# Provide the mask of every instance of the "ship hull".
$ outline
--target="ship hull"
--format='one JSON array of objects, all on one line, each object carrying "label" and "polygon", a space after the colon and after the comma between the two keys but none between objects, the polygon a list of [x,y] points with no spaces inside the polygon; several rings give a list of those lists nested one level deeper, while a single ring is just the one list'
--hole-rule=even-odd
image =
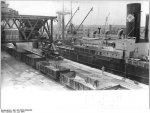
[{"label": "ship hull", "polygon": [[58,46],[59,53],[65,58],[81,63],[95,68],[100,69],[103,67],[105,67],[105,71],[112,73],[116,75],[117,75],[128,78],[132,80],[139,81],[137,82],[143,83],[148,85],[149,83],[149,69],[147,69],[133,65],[132,65],[125,63],[125,61],[121,59],[117,59],[108,57],[100,56],[92,54],[76,51],[74,49],[66,48],[59,48]]}]

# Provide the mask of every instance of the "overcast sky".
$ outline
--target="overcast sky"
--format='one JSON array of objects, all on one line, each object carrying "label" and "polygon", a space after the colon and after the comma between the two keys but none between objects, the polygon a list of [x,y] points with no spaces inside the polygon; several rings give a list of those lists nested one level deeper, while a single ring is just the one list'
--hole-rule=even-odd
[{"label": "overcast sky", "polygon": [[[91,12],[87,18],[84,23],[84,25],[104,25],[106,17],[110,12],[110,14],[108,20],[108,24],[117,25],[125,25],[126,23],[126,8],[128,3],[141,3],[141,12],[142,10],[141,17],[141,25],[144,26],[145,26],[145,15],[149,13],[149,2],[145,1],[96,1],[91,0],[87,1],[73,1],[72,4],[72,9],[74,13],[77,8],[79,5],[80,9],[74,17],[73,19],[73,23],[76,24],[80,24],[90,9],[93,7],[93,11]],[[59,1],[55,0],[57,1],[8,1],[10,7],[14,9],[19,11],[19,14],[30,15],[38,15],[53,16],[57,16],[56,12],[62,10],[63,2],[63,1]],[[71,7],[71,2],[69,1],[64,1],[64,5],[65,10],[70,11]],[[65,18],[66,22],[69,20],[70,16],[71,15],[67,15]]]}]

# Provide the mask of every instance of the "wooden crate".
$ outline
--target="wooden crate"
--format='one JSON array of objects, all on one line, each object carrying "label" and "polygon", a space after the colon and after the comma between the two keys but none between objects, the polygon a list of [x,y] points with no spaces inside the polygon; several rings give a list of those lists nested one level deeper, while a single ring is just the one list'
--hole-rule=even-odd
[{"label": "wooden crate", "polygon": [[45,67],[50,65],[50,63],[46,61],[38,61],[40,62],[36,62],[36,69],[44,73],[47,73],[47,68]]},{"label": "wooden crate", "polygon": [[6,51],[7,51],[8,47],[7,45],[1,45],[1,50]]},{"label": "wooden crate", "polygon": [[85,81],[75,79],[76,74],[75,73],[74,71],[69,71],[71,72],[65,73],[62,74],[61,72],[60,79],[60,83],[62,83],[64,85],[68,86],[73,89],[76,90],[91,90],[93,89],[89,86],[90,85],[85,83],[87,82],[83,82]]},{"label": "wooden crate", "polygon": [[8,53],[13,56],[14,56],[15,48],[9,47],[8,46],[7,53]]},{"label": "wooden crate", "polygon": [[65,76],[61,75],[60,76],[60,80],[59,80],[61,84],[69,86],[68,85],[69,78]]},{"label": "wooden crate", "polygon": [[74,89],[74,85],[73,80],[75,77],[76,76],[75,71],[69,71],[71,72],[60,73],[60,83],[61,83],[70,87]]},{"label": "wooden crate", "polygon": [[82,83],[78,83],[78,90],[84,90],[84,85]]},{"label": "wooden crate", "polygon": [[46,66],[47,72],[46,74],[50,77],[51,77],[56,80],[59,78],[59,72],[58,74],[59,70],[59,69],[54,68],[56,67],[50,66]]},{"label": "wooden crate", "polygon": [[[76,71],[71,71],[67,73],[61,73],[60,78],[60,82],[65,85],[66,85],[75,90],[92,90],[92,86],[89,82],[87,85],[86,81],[83,80],[87,78],[81,78],[78,74],[77,76],[75,72]],[[91,79],[87,79],[90,80],[91,82]],[[80,81],[80,77],[81,79]]]},{"label": "wooden crate", "polygon": [[26,64],[27,64],[33,67],[34,68],[36,68],[36,63],[39,61],[44,61],[46,59],[43,57],[41,57],[37,55],[33,54],[27,54],[26,56],[25,54],[25,59],[24,59]]},{"label": "wooden crate", "polygon": [[45,73],[54,79],[57,80],[61,79],[59,78],[61,73],[65,73],[70,71],[71,70],[62,66],[60,66],[57,68],[52,65],[48,66],[46,66],[46,69],[47,73]]},{"label": "wooden crate", "polygon": [[[29,54],[33,54],[29,52],[28,54],[22,54],[22,62],[26,63],[27,55]],[[28,52],[28,51],[27,50],[27,52]]]},{"label": "wooden crate", "polygon": [[90,84],[95,85],[95,81],[97,80],[91,77],[87,77],[86,80],[86,82]]},{"label": "wooden crate", "polygon": [[79,90],[79,83],[77,81],[73,81],[75,82],[75,90]]},{"label": "wooden crate", "polygon": [[89,84],[87,84],[81,81],[74,80],[75,84],[75,90],[93,90],[95,89],[91,87],[91,84],[89,87]]},{"label": "wooden crate", "polygon": [[40,65],[39,68],[40,71],[44,73],[46,73],[46,67],[44,65]]},{"label": "wooden crate", "polygon": [[69,87],[72,87],[70,88],[75,89],[75,81],[72,79],[70,79],[69,82]]},{"label": "wooden crate", "polygon": [[59,78],[61,73],[65,73],[70,71],[71,70],[62,66],[56,65],[58,66],[54,65],[54,63],[53,62],[41,61],[40,61],[36,63],[36,69],[37,69],[44,73],[50,77],[56,80],[57,80],[61,79]]},{"label": "wooden crate", "polygon": [[24,55],[26,55],[30,53],[31,52],[28,52],[22,49],[18,49],[20,50],[16,50],[16,54],[15,57],[17,60],[24,61]]}]

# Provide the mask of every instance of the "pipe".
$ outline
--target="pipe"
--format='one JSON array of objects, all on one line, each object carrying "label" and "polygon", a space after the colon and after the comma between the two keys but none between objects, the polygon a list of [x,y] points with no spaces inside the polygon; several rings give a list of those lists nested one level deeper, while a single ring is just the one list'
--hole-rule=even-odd
[{"label": "pipe", "polygon": [[148,34],[149,29],[148,31],[149,21],[149,15],[147,13],[146,18],[145,31],[145,41],[148,42],[149,41]]}]

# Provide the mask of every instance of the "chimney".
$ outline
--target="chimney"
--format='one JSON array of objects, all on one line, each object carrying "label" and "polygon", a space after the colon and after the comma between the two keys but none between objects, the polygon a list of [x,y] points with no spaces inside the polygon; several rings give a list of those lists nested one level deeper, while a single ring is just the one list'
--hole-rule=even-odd
[{"label": "chimney", "polygon": [[127,37],[136,37],[136,42],[137,44],[140,40],[140,26],[141,12],[141,4],[139,3],[134,3],[130,4],[127,4],[127,11],[126,26],[126,33]]}]

